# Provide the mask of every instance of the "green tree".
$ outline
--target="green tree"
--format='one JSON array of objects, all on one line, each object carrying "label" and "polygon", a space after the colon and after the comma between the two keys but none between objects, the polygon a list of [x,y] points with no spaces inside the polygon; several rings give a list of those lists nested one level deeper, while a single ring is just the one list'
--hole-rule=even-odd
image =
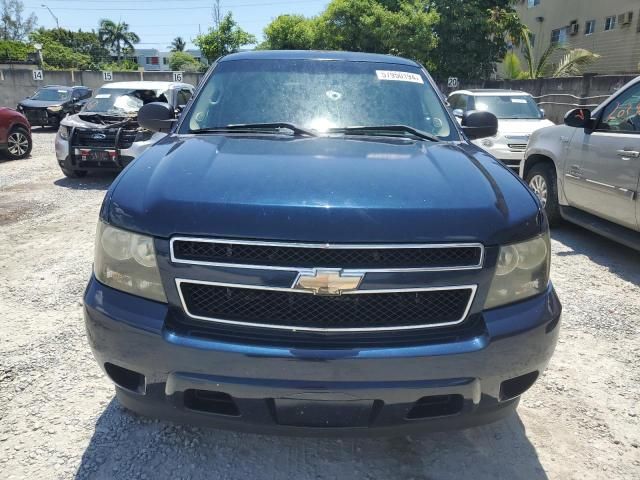
[{"label": "green tree", "polygon": [[511,51],[506,54],[503,62],[504,76],[507,79],[512,80],[516,80],[526,78],[526,74],[522,69],[520,60],[518,56],[515,52]]},{"label": "green tree", "polygon": [[186,43],[182,37],[178,36],[172,42],[171,47],[171,51],[174,52],[182,52],[184,51],[186,47]]},{"label": "green tree", "polygon": [[349,50],[393,54],[406,56],[428,64],[431,52],[437,43],[433,28],[438,19],[438,15],[433,9],[429,9],[430,2],[426,0],[333,0],[322,14],[315,18],[307,18],[299,16],[280,16],[270,23],[265,30],[266,41],[261,47],[266,48],[283,49],[287,48],[304,49]]},{"label": "green tree", "polygon": [[264,30],[265,40],[260,46],[261,49],[288,50],[307,50],[313,48],[315,26],[313,20],[300,15],[293,15],[285,14],[275,18]]},{"label": "green tree", "polygon": [[32,47],[22,42],[10,40],[0,40],[0,64],[3,61],[15,61],[22,62],[27,60],[30,53],[34,51]]},{"label": "green tree", "polygon": [[[503,63],[504,77],[510,79],[533,79],[547,77],[563,77],[580,75],[584,67],[599,59],[599,55],[582,48],[573,49],[558,43],[551,43],[537,59],[531,41],[531,34],[527,27],[523,26],[512,39],[513,45],[521,47],[522,55],[526,63],[526,68],[522,69],[520,59],[514,51],[508,52],[504,58]],[[552,59],[559,59],[554,63]]]},{"label": "green tree", "polygon": [[522,25],[512,6],[514,0],[431,0],[429,8],[438,12],[439,20],[435,26],[435,32],[440,41],[431,56],[434,74],[442,78],[452,76],[470,79],[486,79],[494,73],[497,62],[502,61],[508,49],[507,38],[515,33]]},{"label": "green tree", "polygon": [[37,17],[33,13],[24,18],[24,3],[20,0],[3,0],[0,4],[0,40],[6,40],[21,41],[25,40],[30,32],[35,28],[37,21]]},{"label": "green tree", "polygon": [[62,45],[56,42],[50,42],[52,43],[43,44],[42,52],[45,68],[50,69],[69,69],[86,70],[91,68],[92,64],[91,58],[89,55],[77,52],[70,48]]},{"label": "green tree", "polygon": [[123,52],[134,51],[134,44],[139,43],[140,39],[138,35],[133,32],[129,31],[129,25],[125,22],[120,22],[116,23],[107,19],[101,20],[98,34],[102,45],[107,48],[110,48],[116,55],[118,62],[122,59]]},{"label": "green tree", "polygon": [[194,57],[189,54],[185,52],[178,51],[172,53],[169,57],[169,66],[171,70],[176,71],[191,72],[195,72],[199,71],[201,67],[200,63]]},{"label": "green tree", "polygon": [[218,57],[238,51],[240,47],[256,43],[256,38],[252,35],[241,28],[233,18],[231,12],[228,12],[220,21],[216,26],[212,28],[205,34],[198,35],[194,42],[200,49],[209,62],[215,61]]},{"label": "green tree", "polygon": [[80,30],[76,32],[60,28],[50,29],[41,28],[31,33],[29,37],[32,43],[40,43],[45,46],[52,43],[56,43],[68,48],[77,53],[90,56],[90,69],[97,69],[99,63],[112,61],[108,50],[102,46],[98,34],[94,31],[88,32],[84,32]]}]

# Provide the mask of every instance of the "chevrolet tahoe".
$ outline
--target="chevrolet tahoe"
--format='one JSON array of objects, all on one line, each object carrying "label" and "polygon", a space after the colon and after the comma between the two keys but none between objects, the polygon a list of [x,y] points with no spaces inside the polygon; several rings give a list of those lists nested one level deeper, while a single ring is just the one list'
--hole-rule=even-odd
[{"label": "chevrolet tahoe", "polygon": [[488,112],[466,111],[459,126],[427,71],[414,61],[387,55],[339,52],[259,51],[226,55],[212,66],[178,120],[171,106],[156,101],[142,107],[137,118],[142,128],[168,133],[121,173],[106,193],[97,230],[94,270],[83,300],[89,342],[98,363],[113,383],[120,403],[134,412],[181,422],[250,431],[291,434],[382,435],[470,427],[506,418],[548,365],[558,337],[562,308],[549,278],[550,252],[548,223],[540,202],[517,175],[469,140],[496,134],[497,118]]}]

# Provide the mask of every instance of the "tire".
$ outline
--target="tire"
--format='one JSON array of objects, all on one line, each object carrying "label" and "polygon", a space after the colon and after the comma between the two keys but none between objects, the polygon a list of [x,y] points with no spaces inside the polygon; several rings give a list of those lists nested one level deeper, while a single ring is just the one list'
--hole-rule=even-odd
[{"label": "tire", "polygon": [[531,168],[525,175],[525,181],[537,196],[544,207],[550,225],[555,226],[561,223],[562,219],[559,208],[557,179],[555,169],[552,164],[544,163],[538,163]]},{"label": "tire", "polygon": [[9,134],[7,138],[7,145],[6,152],[9,159],[14,160],[22,159],[28,157],[32,149],[32,140],[28,131],[21,127],[15,127]]},{"label": "tire", "polygon": [[86,176],[88,172],[85,170],[71,170],[63,168],[61,168],[62,171],[65,176],[69,178],[82,178]]}]

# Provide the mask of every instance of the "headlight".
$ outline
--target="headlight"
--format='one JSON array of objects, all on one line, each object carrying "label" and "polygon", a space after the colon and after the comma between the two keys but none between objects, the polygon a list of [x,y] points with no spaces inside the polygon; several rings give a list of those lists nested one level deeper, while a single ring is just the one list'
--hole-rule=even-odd
[{"label": "headlight", "polygon": [[60,112],[63,108],[64,107],[60,105],[58,106],[51,106],[46,109],[50,112]]},{"label": "headlight", "polygon": [[61,125],[59,128],[58,132],[61,138],[65,140],[67,140],[69,137],[69,131],[70,129],[68,127]]},{"label": "headlight", "polygon": [[138,142],[147,141],[151,139],[154,134],[154,132],[147,130],[141,130],[137,132],[134,142]]},{"label": "headlight", "polygon": [[160,302],[167,302],[156,261],[153,238],[119,229],[106,224],[101,221],[98,225],[95,248],[94,272],[98,281],[112,288]]},{"label": "headlight", "polygon": [[525,242],[500,247],[499,255],[493,280],[485,304],[485,309],[488,309],[522,300],[544,292],[549,282],[550,254],[550,245],[548,233]]}]

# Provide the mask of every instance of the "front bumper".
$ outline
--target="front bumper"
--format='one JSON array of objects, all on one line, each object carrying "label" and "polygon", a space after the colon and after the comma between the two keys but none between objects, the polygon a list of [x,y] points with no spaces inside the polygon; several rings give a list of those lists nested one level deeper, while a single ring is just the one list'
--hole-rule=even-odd
[{"label": "front bumper", "polygon": [[63,111],[52,113],[45,108],[43,109],[30,109],[19,111],[26,117],[29,122],[31,126],[41,126],[39,127],[57,126],[60,124],[62,116],[65,115]]},{"label": "front bumper", "polygon": [[140,155],[147,149],[165,135],[156,133],[150,140],[134,142],[129,148],[117,150],[116,161],[105,163],[99,165],[83,162],[75,156],[70,154],[69,139],[63,139],[58,132],[55,138],[55,146],[56,158],[60,167],[69,170],[104,171],[119,171]]},{"label": "front bumper", "polygon": [[[518,395],[504,396],[503,381],[544,370],[554,350],[559,330],[561,307],[552,286],[545,294],[529,300],[483,313],[483,334],[462,340],[411,346],[338,349],[310,349],[225,342],[199,337],[183,336],[167,329],[166,320],[175,313],[171,307],[114,290],[91,279],[85,295],[84,312],[89,341],[97,361],[114,380],[114,367],[141,374],[137,389],[125,382],[116,387],[118,398],[124,406],[139,413],[186,423],[258,432],[295,434],[390,435],[469,427],[494,421],[509,415],[517,405]],[[212,410],[193,400],[193,392],[215,392],[233,403],[233,409]],[[437,399],[447,405],[417,418],[412,414],[424,398]]]}]

